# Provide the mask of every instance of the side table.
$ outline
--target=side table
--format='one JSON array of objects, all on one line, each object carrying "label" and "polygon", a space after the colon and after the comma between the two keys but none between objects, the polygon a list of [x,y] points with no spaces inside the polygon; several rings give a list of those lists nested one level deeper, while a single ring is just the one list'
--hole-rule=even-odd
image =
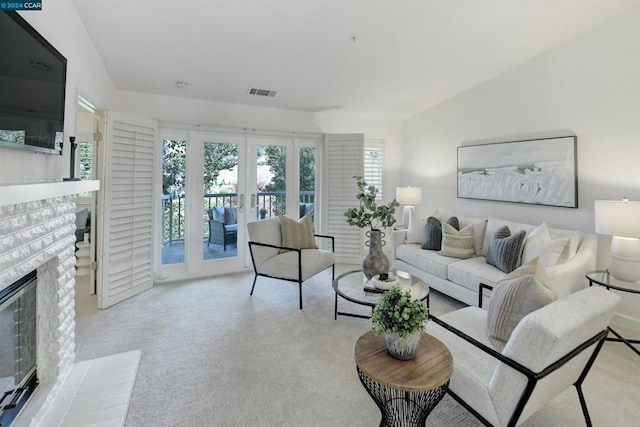
[{"label": "side table", "polygon": [[424,426],[428,415],[444,396],[453,370],[453,359],[450,352],[444,344],[431,335],[423,334],[415,359],[407,361],[397,360],[388,354],[383,336],[377,336],[373,330],[359,337],[355,345],[355,359],[358,375],[364,387],[381,411],[382,417],[380,426]]},{"label": "side table", "polygon": [[[608,291],[612,289],[623,292],[638,294],[640,294],[640,282],[627,282],[619,280],[614,277],[606,270],[601,270],[597,271],[590,271],[586,273],[586,277],[589,281],[589,287],[594,284],[605,287]],[[640,350],[633,345],[640,344],[640,340],[626,339],[609,326],[608,329],[616,338],[606,338],[607,341],[621,342],[628,346],[633,351],[640,356]]]}]

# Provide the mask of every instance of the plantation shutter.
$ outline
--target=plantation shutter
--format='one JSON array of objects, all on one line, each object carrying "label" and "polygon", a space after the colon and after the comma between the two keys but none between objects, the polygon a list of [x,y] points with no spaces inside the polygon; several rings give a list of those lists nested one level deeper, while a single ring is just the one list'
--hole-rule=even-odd
[{"label": "plantation shutter", "polygon": [[382,182],[383,160],[383,148],[382,144],[366,143],[367,146],[364,149],[364,178],[367,183],[376,187],[378,191],[376,198],[376,200],[382,200]]},{"label": "plantation shutter", "polygon": [[325,135],[325,147],[326,159],[325,166],[327,202],[327,234],[335,236],[335,251],[337,263],[362,263],[362,238],[361,229],[348,225],[343,214],[349,208],[355,207],[359,204],[355,196],[358,190],[353,176],[363,176],[363,160],[364,134],[346,134],[342,135]]},{"label": "plantation shutter", "polygon": [[107,144],[105,148],[105,159],[102,185],[103,191],[103,226],[100,235],[103,242],[99,265],[98,304],[100,308],[106,308],[152,287],[153,272],[154,224],[154,163],[157,129],[157,122],[150,120],[127,116],[121,113],[110,112],[108,117]]}]

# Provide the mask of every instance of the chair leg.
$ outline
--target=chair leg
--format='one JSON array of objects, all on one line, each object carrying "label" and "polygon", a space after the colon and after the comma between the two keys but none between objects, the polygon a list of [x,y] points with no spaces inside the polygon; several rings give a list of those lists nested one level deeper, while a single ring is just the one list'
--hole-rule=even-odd
[{"label": "chair leg", "polygon": [[253,294],[257,278],[258,277],[257,274],[254,277],[253,283],[250,293],[251,296]]},{"label": "chair leg", "polygon": [[582,409],[586,424],[587,427],[592,427],[592,423],[589,414],[584,396],[582,390],[581,385],[575,384],[574,385],[576,388],[579,398]]},{"label": "chair leg", "polygon": [[302,282],[299,282],[299,307],[302,311],[303,306],[302,297]]}]

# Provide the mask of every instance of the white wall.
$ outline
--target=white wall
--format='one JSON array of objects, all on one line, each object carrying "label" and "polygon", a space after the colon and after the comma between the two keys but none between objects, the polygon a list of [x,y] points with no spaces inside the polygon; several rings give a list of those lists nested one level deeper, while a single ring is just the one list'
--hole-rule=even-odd
[{"label": "white wall", "polygon": [[190,125],[200,125],[204,127],[213,127],[243,129],[254,129],[258,131],[284,131],[307,132],[320,132],[314,121],[312,113],[280,109],[259,107],[169,96],[117,90],[112,99],[111,109],[163,122]]},{"label": "white wall", "polygon": [[111,80],[71,1],[67,0],[58,0],[44,3],[42,11],[22,12],[21,16],[58,50],[67,58],[67,83],[65,99],[64,152],[63,156],[49,155],[6,149],[0,150],[0,184],[43,181],[49,181],[69,176],[69,148],[68,137],[75,134],[76,112],[76,95],[81,94],[99,107],[106,108],[109,104],[109,100],[113,87]]},{"label": "white wall", "polygon": [[[627,13],[410,119],[402,124],[402,156],[406,182],[420,180],[425,190],[424,204],[418,208],[425,215],[439,206],[478,216],[493,216],[535,224],[545,221],[551,226],[594,232],[594,200],[628,198],[640,201],[640,12],[638,8]],[[522,136],[544,136],[555,133],[564,135],[568,132],[577,134],[579,209],[573,209],[460,199],[456,199],[456,147],[470,143],[512,140]],[[640,330],[640,298],[636,295],[622,294],[624,300],[619,320]],[[599,236],[598,267],[605,267],[608,261],[609,237]]]}]

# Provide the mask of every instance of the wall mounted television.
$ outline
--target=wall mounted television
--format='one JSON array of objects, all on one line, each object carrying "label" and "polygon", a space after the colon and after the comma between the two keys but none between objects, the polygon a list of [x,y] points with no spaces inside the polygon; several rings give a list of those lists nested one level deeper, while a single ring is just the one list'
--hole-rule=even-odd
[{"label": "wall mounted television", "polygon": [[52,154],[62,154],[67,59],[57,50],[16,12],[3,10],[0,14],[0,147],[19,149]]}]

